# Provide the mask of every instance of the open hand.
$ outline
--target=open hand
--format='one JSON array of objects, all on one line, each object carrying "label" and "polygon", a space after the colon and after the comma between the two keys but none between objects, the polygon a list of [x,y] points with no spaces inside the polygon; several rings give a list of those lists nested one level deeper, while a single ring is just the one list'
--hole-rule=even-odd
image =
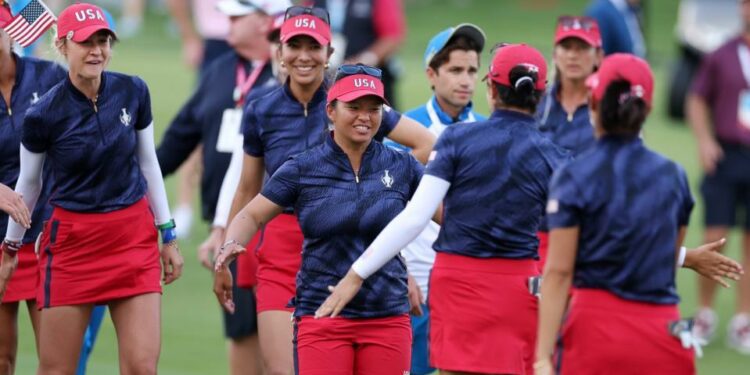
[{"label": "open hand", "polygon": [[328,316],[332,317],[332,318],[337,316],[358,292],[360,290],[364,280],[351,269],[350,269],[344,278],[342,278],[336,286],[329,286],[328,288],[331,294],[318,309],[315,314],[316,319]]}]

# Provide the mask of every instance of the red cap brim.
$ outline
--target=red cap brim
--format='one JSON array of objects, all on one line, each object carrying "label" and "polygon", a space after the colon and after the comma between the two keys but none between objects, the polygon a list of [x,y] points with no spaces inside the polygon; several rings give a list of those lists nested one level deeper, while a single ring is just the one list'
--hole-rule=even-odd
[{"label": "red cap brim", "polygon": [[[101,30],[106,30],[110,32],[116,39],[117,37],[114,31],[108,27],[104,25],[99,24],[97,25],[93,25],[82,28],[74,31],[72,39],[75,42],[80,43],[85,41],[89,39],[92,35]],[[66,37],[64,34],[62,37]]]},{"label": "red cap brim", "polygon": [[367,96],[373,96],[378,98],[382,100],[384,104],[391,106],[388,102],[384,97],[374,93],[370,90],[356,90],[358,91],[353,91],[342,95],[335,99],[347,103],[358,99]]},{"label": "red cap brim", "polygon": [[598,43],[592,35],[583,30],[577,30],[573,29],[568,31],[560,32],[556,35],[554,43],[557,44],[563,40],[569,38],[577,38],[594,47],[599,47]]},{"label": "red cap brim", "polygon": [[322,45],[329,45],[330,40],[324,36],[318,33],[312,32],[308,30],[296,30],[298,31],[293,31],[283,35],[281,41],[285,43],[294,37],[302,35],[308,36],[312,38]]}]

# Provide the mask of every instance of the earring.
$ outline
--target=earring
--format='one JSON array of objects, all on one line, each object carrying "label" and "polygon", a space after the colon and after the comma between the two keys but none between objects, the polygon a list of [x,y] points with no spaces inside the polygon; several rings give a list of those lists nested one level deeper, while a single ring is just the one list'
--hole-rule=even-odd
[{"label": "earring", "polygon": [[283,61],[281,61],[280,64],[281,67],[285,67],[285,62]]},{"label": "earring", "polygon": [[329,69],[330,67],[330,63],[328,62],[326,62],[325,67],[324,65],[325,69]]}]

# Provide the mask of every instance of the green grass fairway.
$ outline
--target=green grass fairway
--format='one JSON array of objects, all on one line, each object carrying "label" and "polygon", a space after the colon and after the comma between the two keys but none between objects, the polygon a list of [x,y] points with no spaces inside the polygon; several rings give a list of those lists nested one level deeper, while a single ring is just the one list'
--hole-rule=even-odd
[{"label": "green grass fairway", "polygon": [[[489,47],[496,42],[525,42],[539,48],[549,59],[551,55],[554,24],[557,15],[582,13],[587,0],[405,0],[407,4],[408,36],[400,55],[404,72],[399,88],[399,109],[408,109],[424,103],[430,94],[422,62],[425,44],[433,35],[447,26],[465,22],[475,23],[486,31]],[[196,247],[207,233],[207,225],[195,224],[192,238],[180,242],[187,261],[184,276],[174,285],[165,288],[163,299],[163,336],[160,374],[171,375],[226,374],[228,370],[219,309],[212,292],[209,272],[202,268],[196,259]],[[180,42],[168,34],[166,15],[149,15],[144,32],[138,37],[116,45],[111,69],[141,76],[150,86],[154,115],[160,134],[189,95],[194,82],[193,74],[182,63]],[[681,124],[670,121],[665,115],[665,95],[670,65],[676,50],[673,33],[678,0],[649,0],[648,33],[649,55],[657,76],[657,91],[655,109],[646,126],[645,137],[648,145],[682,164],[687,169],[696,197],[700,175],[694,140],[688,129]],[[707,348],[705,357],[697,362],[701,374],[737,375],[750,373],[750,357],[742,357],[724,346],[725,326],[734,309],[734,291],[730,290],[719,293],[717,303],[722,322],[716,342]],[[113,325],[106,319],[89,365],[90,374],[118,374],[118,360]],[[36,354],[26,313],[21,313],[17,374],[33,374],[37,365]],[[683,297],[682,309],[686,315],[695,311],[696,288],[695,277],[691,272],[679,271],[679,288]],[[690,246],[698,245],[702,235],[702,203],[699,197],[686,243]],[[484,85],[478,82],[475,103],[480,112],[487,114]],[[739,257],[739,238],[736,232],[729,242],[729,255]],[[481,74],[485,73],[489,54],[484,53]],[[174,193],[175,179],[171,178],[167,182],[170,193]]]}]

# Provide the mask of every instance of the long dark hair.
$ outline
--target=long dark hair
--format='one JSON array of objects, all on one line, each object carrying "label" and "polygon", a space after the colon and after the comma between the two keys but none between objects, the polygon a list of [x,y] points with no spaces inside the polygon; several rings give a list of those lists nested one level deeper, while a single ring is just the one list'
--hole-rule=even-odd
[{"label": "long dark hair", "polygon": [[646,103],[636,90],[638,88],[633,88],[630,83],[624,80],[617,80],[610,83],[606,89],[605,93],[600,102],[599,118],[601,126],[608,134],[621,136],[632,137],[637,136],[640,132],[647,116],[648,112],[648,108]]},{"label": "long dark hair", "polygon": [[507,86],[496,83],[494,83],[500,98],[505,105],[519,108],[527,110],[531,113],[534,113],[539,102],[545,90],[536,90],[536,84],[539,78],[537,72],[531,71],[527,68],[523,66],[515,66],[509,73],[510,82],[511,86]]}]

